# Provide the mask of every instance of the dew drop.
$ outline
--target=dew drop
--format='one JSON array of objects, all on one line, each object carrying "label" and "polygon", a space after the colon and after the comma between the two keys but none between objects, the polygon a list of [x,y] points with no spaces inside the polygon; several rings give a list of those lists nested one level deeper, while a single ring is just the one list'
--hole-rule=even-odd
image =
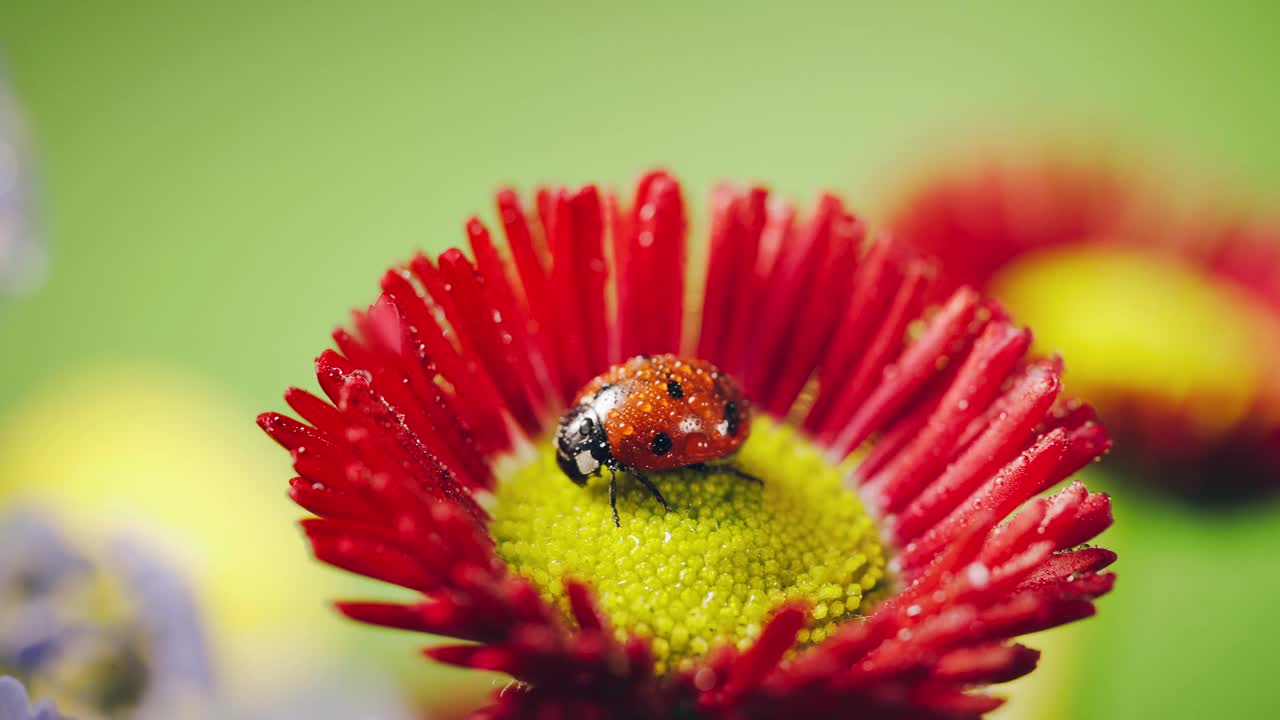
[{"label": "dew drop", "polygon": [[980,588],[986,586],[990,578],[990,571],[986,566],[980,563],[973,563],[966,570],[967,577],[972,585]]}]

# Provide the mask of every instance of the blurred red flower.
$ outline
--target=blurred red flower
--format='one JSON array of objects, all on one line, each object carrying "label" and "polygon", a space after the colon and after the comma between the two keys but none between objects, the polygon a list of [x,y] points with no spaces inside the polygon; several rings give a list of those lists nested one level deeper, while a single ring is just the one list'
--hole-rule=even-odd
[{"label": "blurred red flower", "polygon": [[[1280,225],[1198,202],[1174,201],[1153,182],[1103,160],[1076,160],[1052,151],[1015,158],[995,152],[922,174],[891,206],[890,227],[896,241],[938,262],[938,294],[964,284],[991,292],[1036,326],[1049,344],[1070,354],[1074,390],[1100,406],[1117,441],[1118,462],[1137,470],[1129,474],[1159,488],[1200,500],[1238,501],[1274,491],[1280,483],[1280,370],[1269,360],[1280,347]],[[1100,312],[1132,313],[1109,326]]]}]

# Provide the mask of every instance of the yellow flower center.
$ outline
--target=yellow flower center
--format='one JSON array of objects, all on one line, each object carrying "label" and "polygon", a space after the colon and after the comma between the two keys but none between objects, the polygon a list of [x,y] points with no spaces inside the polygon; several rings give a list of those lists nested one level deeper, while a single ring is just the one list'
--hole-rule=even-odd
[{"label": "yellow flower center", "polygon": [[1260,387],[1258,334],[1248,305],[1189,266],[1136,251],[1103,247],[1073,247],[1033,254],[1006,267],[995,279],[994,292],[1020,319],[1036,329],[1039,350],[1062,352],[1069,362],[1065,376],[1074,393],[1097,404],[1106,416],[1109,407],[1139,400],[1160,402],[1170,415],[1187,424],[1200,437],[1213,438],[1232,429],[1245,418]]},{"label": "yellow flower center", "polygon": [[873,592],[886,587],[886,558],[878,532],[856,495],[847,488],[842,470],[827,463],[818,449],[790,429],[764,418],[754,420],[750,438],[733,461],[740,469],[762,479],[762,485],[729,473],[704,474],[686,470],[650,474],[672,508],[668,513],[637,480],[620,473],[617,506],[622,527],[614,526],[608,496],[608,473],[580,489],[557,469],[550,441],[543,444],[535,461],[506,476],[497,491],[491,529],[500,554],[514,571],[532,580],[549,600],[567,609],[562,579],[574,578],[590,583],[620,639],[634,633],[651,638],[659,673],[684,666],[723,642],[745,647],[758,635],[770,612],[789,599],[803,599],[811,606],[810,622],[800,641],[814,643],[826,637],[839,622],[866,613]]}]

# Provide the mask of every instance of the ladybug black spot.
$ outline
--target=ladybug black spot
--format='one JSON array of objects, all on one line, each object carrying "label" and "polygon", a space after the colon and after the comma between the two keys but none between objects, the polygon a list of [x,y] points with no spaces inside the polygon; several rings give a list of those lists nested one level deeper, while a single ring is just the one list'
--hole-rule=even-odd
[{"label": "ladybug black spot", "polygon": [[665,433],[659,432],[654,435],[651,444],[651,449],[654,454],[659,456],[664,455],[671,451],[673,445],[671,437]]},{"label": "ladybug black spot", "polygon": [[726,431],[728,435],[732,437],[738,434],[740,423],[740,417],[736,401],[731,401],[725,404],[724,413],[724,420],[726,424]]},{"label": "ladybug black spot", "polygon": [[684,395],[682,387],[678,381],[672,380],[667,382],[667,391],[669,396],[674,399],[682,399]]}]

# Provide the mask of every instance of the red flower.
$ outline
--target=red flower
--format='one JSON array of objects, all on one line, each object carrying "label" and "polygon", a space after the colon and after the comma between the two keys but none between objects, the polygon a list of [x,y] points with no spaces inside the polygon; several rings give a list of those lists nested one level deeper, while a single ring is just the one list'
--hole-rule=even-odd
[{"label": "red flower", "polygon": [[[1133,475],[1157,486],[1201,500],[1240,500],[1277,489],[1280,467],[1280,374],[1264,360],[1280,349],[1280,226],[1221,211],[1181,212],[1151,184],[1103,162],[1075,161],[1050,154],[1018,162],[994,155],[976,163],[959,163],[919,181],[896,203],[890,223],[896,240],[938,263],[937,293],[968,285],[999,294],[997,286],[1038,259],[1075,253],[1092,263],[1078,279],[1075,295],[1049,288],[1042,305],[1074,306],[1083,296],[1099,293],[1094,273],[1108,257],[1139,258],[1147,270],[1162,278],[1168,271],[1184,275],[1203,287],[1203,293],[1173,299],[1188,310],[1228,306],[1230,328],[1216,327],[1211,337],[1187,338],[1178,327],[1154,328],[1169,335],[1165,346],[1147,349],[1166,366],[1195,365],[1184,357],[1188,343],[1204,348],[1227,345],[1222,336],[1247,336],[1253,367],[1196,371],[1152,390],[1152,373],[1140,378],[1124,367],[1112,368],[1109,358],[1072,353],[1073,366],[1105,380],[1088,398],[1103,407],[1122,453],[1119,461],[1138,471]],[[1135,293],[1150,294],[1150,276],[1137,275],[1125,297],[1108,297],[1101,301],[1120,308],[1134,302]],[[1071,337],[1096,319],[1081,311],[1072,315]],[[1248,394],[1224,403],[1222,385],[1231,384],[1228,395]],[[1225,416],[1219,420],[1205,420],[1216,412]],[[1036,324],[1052,337],[1044,323]]]},{"label": "red flower", "polygon": [[961,285],[985,288],[998,271],[1020,257],[1059,246],[1113,241],[1140,204],[1128,176],[1105,165],[1061,160],[1004,163],[994,158],[983,162],[957,165],[917,182],[897,206],[890,223],[895,238],[938,262],[940,269],[934,292],[945,295]]},{"label": "red flower", "polygon": [[[317,359],[317,376],[328,401],[294,388],[285,398],[305,423],[269,412],[258,421],[295,458],[291,497],[317,516],[303,523],[318,559],[423,593],[419,603],[347,602],[338,607],[352,619],[464,640],[426,650],[437,661],[509,674],[521,683],[503,692],[478,717],[977,718],[1002,703],[982,689],[1032,671],[1039,653],[1010,639],[1092,615],[1094,598],[1111,589],[1113,552],[1082,546],[1111,523],[1109,500],[1075,482],[1050,497],[1036,498],[1106,450],[1108,438],[1089,407],[1061,400],[1060,362],[1027,358],[1030,332],[1016,328],[996,304],[962,288],[934,312],[923,303],[934,281],[930,266],[881,241],[862,249],[865,225],[830,195],[803,219],[761,188],[717,190],[713,198],[705,287],[691,314],[686,309],[687,215],[676,179],[659,171],[642,178],[629,205],[589,187],[538,191],[534,223],[511,191],[496,200],[510,255],[501,256],[479,219],[466,224],[473,257],[452,248],[433,261],[422,255],[385,274],[379,299]],[[844,621],[823,641],[799,645],[809,614],[801,601],[784,602],[750,642],[725,643],[680,668],[657,672],[655,644],[642,633],[617,632],[588,577],[564,578],[564,606],[550,605],[536,582],[508,568],[488,531],[487,495],[500,481],[495,461],[541,442],[579,386],[611,364],[633,355],[683,351],[713,362],[738,379],[759,413],[796,422],[835,462],[866,449],[852,477],[889,553],[892,582],[876,585],[882,601]]]}]

